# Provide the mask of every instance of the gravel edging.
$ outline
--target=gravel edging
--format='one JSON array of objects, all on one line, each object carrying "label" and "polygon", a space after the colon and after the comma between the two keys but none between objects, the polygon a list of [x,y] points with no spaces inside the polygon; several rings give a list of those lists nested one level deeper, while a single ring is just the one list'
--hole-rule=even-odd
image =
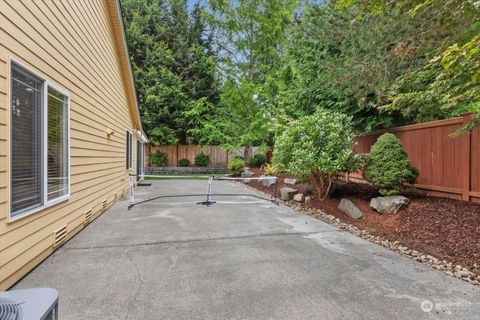
[{"label": "gravel edging", "polygon": [[[303,213],[307,214],[317,219],[362,238],[369,241],[380,245],[392,251],[394,251],[419,262],[432,268],[443,272],[450,276],[457,278],[474,285],[480,286],[480,276],[464,267],[439,259],[431,255],[423,253],[403,245],[397,241],[393,241],[383,237],[373,235],[366,230],[362,230],[356,226],[345,223],[336,218],[332,215],[327,214],[319,209],[305,207],[297,202],[291,201],[287,202],[275,197],[276,201]],[[268,197],[273,197],[262,191],[248,185],[242,184],[243,186],[256,191]]]}]

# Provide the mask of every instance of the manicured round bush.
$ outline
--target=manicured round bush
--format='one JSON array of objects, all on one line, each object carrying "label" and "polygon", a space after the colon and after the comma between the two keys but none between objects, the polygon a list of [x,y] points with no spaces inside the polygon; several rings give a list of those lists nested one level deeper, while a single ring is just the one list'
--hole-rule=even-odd
[{"label": "manicured round bush", "polygon": [[235,176],[240,176],[244,170],[245,165],[245,161],[243,159],[234,157],[234,158],[230,160],[227,166],[230,172]]},{"label": "manicured round bush", "polygon": [[168,156],[165,152],[157,151],[156,152],[150,155],[149,158],[149,162],[154,165],[159,166],[163,166],[168,164]]},{"label": "manicured round bush", "polygon": [[255,167],[260,167],[266,163],[267,159],[266,155],[265,154],[257,153],[250,159],[250,165],[251,165]]},{"label": "manicured round bush", "polygon": [[190,165],[190,161],[187,159],[181,159],[178,161],[178,165],[181,167],[188,167]]},{"label": "manicured round bush", "polygon": [[338,174],[344,172],[353,172],[359,168],[361,157],[352,151],[354,143],[354,134],[350,118],[342,113],[319,109],[314,115],[302,117],[298,120],[290,122],[284,131],[276,137],[273,154],[272,163],[279,172],[287,172],[310,184],[317,198],[324,199],[330,195],[334,188]]},{"label": "manicured round bush", "polygon": [[378,188],[380,193],[385,196],[400,194],[403,188],[405,183],[409,183],[413,184],[418,176],[418,170],[412,166],[407,154],[404,150],[400,141],[393,133],[385,133],[377,139],[376,143],[372,146],[364,172],[364,178],[375,187]]},{"label": "manicured round bush", "polygon": [[204,154],[205,153],[199,153],[195,158],[195,165],[198,166],[207,167],[210,162],[210,158],[209,156]]}]

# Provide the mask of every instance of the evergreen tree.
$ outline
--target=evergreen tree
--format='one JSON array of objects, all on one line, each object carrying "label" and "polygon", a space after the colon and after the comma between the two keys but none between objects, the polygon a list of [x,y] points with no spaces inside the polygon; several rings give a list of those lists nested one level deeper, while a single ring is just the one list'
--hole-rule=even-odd
[{"label": "evergreen tree", "polygon": [[203,7],[197,2],[189,12],[186,0],[179,1],[167,0],[123,0],[124,17],[126,22],[127,40],[132,62],[144,128],[152,143],[173,144],[177,143],[186,144],[196,137],[188,137],[188,132],[195,124],[188,115],[189,111],[194,108],[199,101],[207,101],[213,104],[218,103],[218,92],[215,77],[215,67],[216,59],[202,17]]},{"label": "evergreen tree", "polygon": [[[220,108],[216,112],[214,116],[203,122],[203,126],[192,131],[199,135],[204,143],[219,143],[228,148],[245,146],[245,159],[251,158],[251,145],[257,145],[266,144],[271,136],[271,130],[272,120],[278,100],[277,75],[281,67],[282,50],[285,43],[287,26],[291,23],[294,11],[297,6],[297,0],[242,0],[236,1],[210,0],[207,20],[214,33],[215,47],[219,53],[218,71],[223,80],[223,84],[220,96]],[[201,114],[212,107],[208,104],[203,104],[194,112]]]}]

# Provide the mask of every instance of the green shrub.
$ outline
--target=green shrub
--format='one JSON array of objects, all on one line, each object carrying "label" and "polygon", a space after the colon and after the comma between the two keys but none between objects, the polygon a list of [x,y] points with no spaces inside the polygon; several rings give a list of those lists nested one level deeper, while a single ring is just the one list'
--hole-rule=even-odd
[{"label": "green shrub", "polygon": [[364,178],[371,184],[378,189],[382,195],[393,195],[400,194],[403,188],[403,183],[414,183],[419,173],[417,169],[412,166],[407,154],[404,150],[400,140],[393,134],[389,133],[385,133],[377,139],[376,143],[372,146],[364,172]]},{"label": "green shrub", "polygon": [[245,165],[245,161],[244,160],[240,158],[234,157],[234,158],[230,160],[227,166],[230,172],[235,176],[240,176],[244,170]]},{"label": "green shrub", "polygon": [[209,156],[204,154],[205,153],[199,153],[195,158],[195,164],[196,166],[200,166],[204,167],[209,165],[208,164],[210,163],[210,158]]},{"label": "green shrub", "polygon": [[191,164],[190,163],[188,159],[181,159],[178,161],[178,165],[181,167],[187,167]]},{"label": "green shrub", "polygon": [[272,176],[276,174],[277,172],[276,168],[271,164],[267,164],[269,163],[265,164],[261,167],[263,170],[265,175]]},{"label": "green shrub", "polygon": [[168,157],[167,153],[159,151],[156,151],[156,152],[150,155],[149,158],[149,162],[153,164],[153,165],[162,166],[167,165],[168,163]]},{"label": "green shrub", "polygon": [[260,167],[266,163],[267,159],[266,155],[265,154],[257,153],[250,159],[250,165],[251,165],[255,167]]},{"label": "green shrub", "polygon": [[329,196],[335,186],[337,175],[342,172],[352,172],[359,169],[362,159],[351,150],[354,144],[354,134],[350,118],[342,113],[320,109],[310,116],[303,117],[298,120],[290,122],[284,131],[276,137],[273,154],[272,163],[279,172],[287,172],[310,184],[315,195],[322,200]]}]

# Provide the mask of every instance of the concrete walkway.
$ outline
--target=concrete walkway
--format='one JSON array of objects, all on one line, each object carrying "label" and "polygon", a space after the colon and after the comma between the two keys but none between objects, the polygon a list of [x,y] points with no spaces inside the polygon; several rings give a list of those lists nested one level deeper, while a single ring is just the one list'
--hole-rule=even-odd
[{"label": "concrete walkway", "polygon": [[[278,206],[250,197],[216,197],[221,202],[209,207],[194,204],[200,197],[159,199],[127,210],[128,200],[121,201],[92,223],[16,285],[14,289],[45,286],[57,288],[60,293],[60,319],[279,319],[389,319],[478,319],[480,312],[480,290],[476,287],[446,275],[284,206]],[[160,195],[205,192],[206,181],[166,180],[153,182],[152,187],[137,187],[137,200],[149,198]],[[215,182],[214,193],[254,193],[242,186],[228,182]]]}]

